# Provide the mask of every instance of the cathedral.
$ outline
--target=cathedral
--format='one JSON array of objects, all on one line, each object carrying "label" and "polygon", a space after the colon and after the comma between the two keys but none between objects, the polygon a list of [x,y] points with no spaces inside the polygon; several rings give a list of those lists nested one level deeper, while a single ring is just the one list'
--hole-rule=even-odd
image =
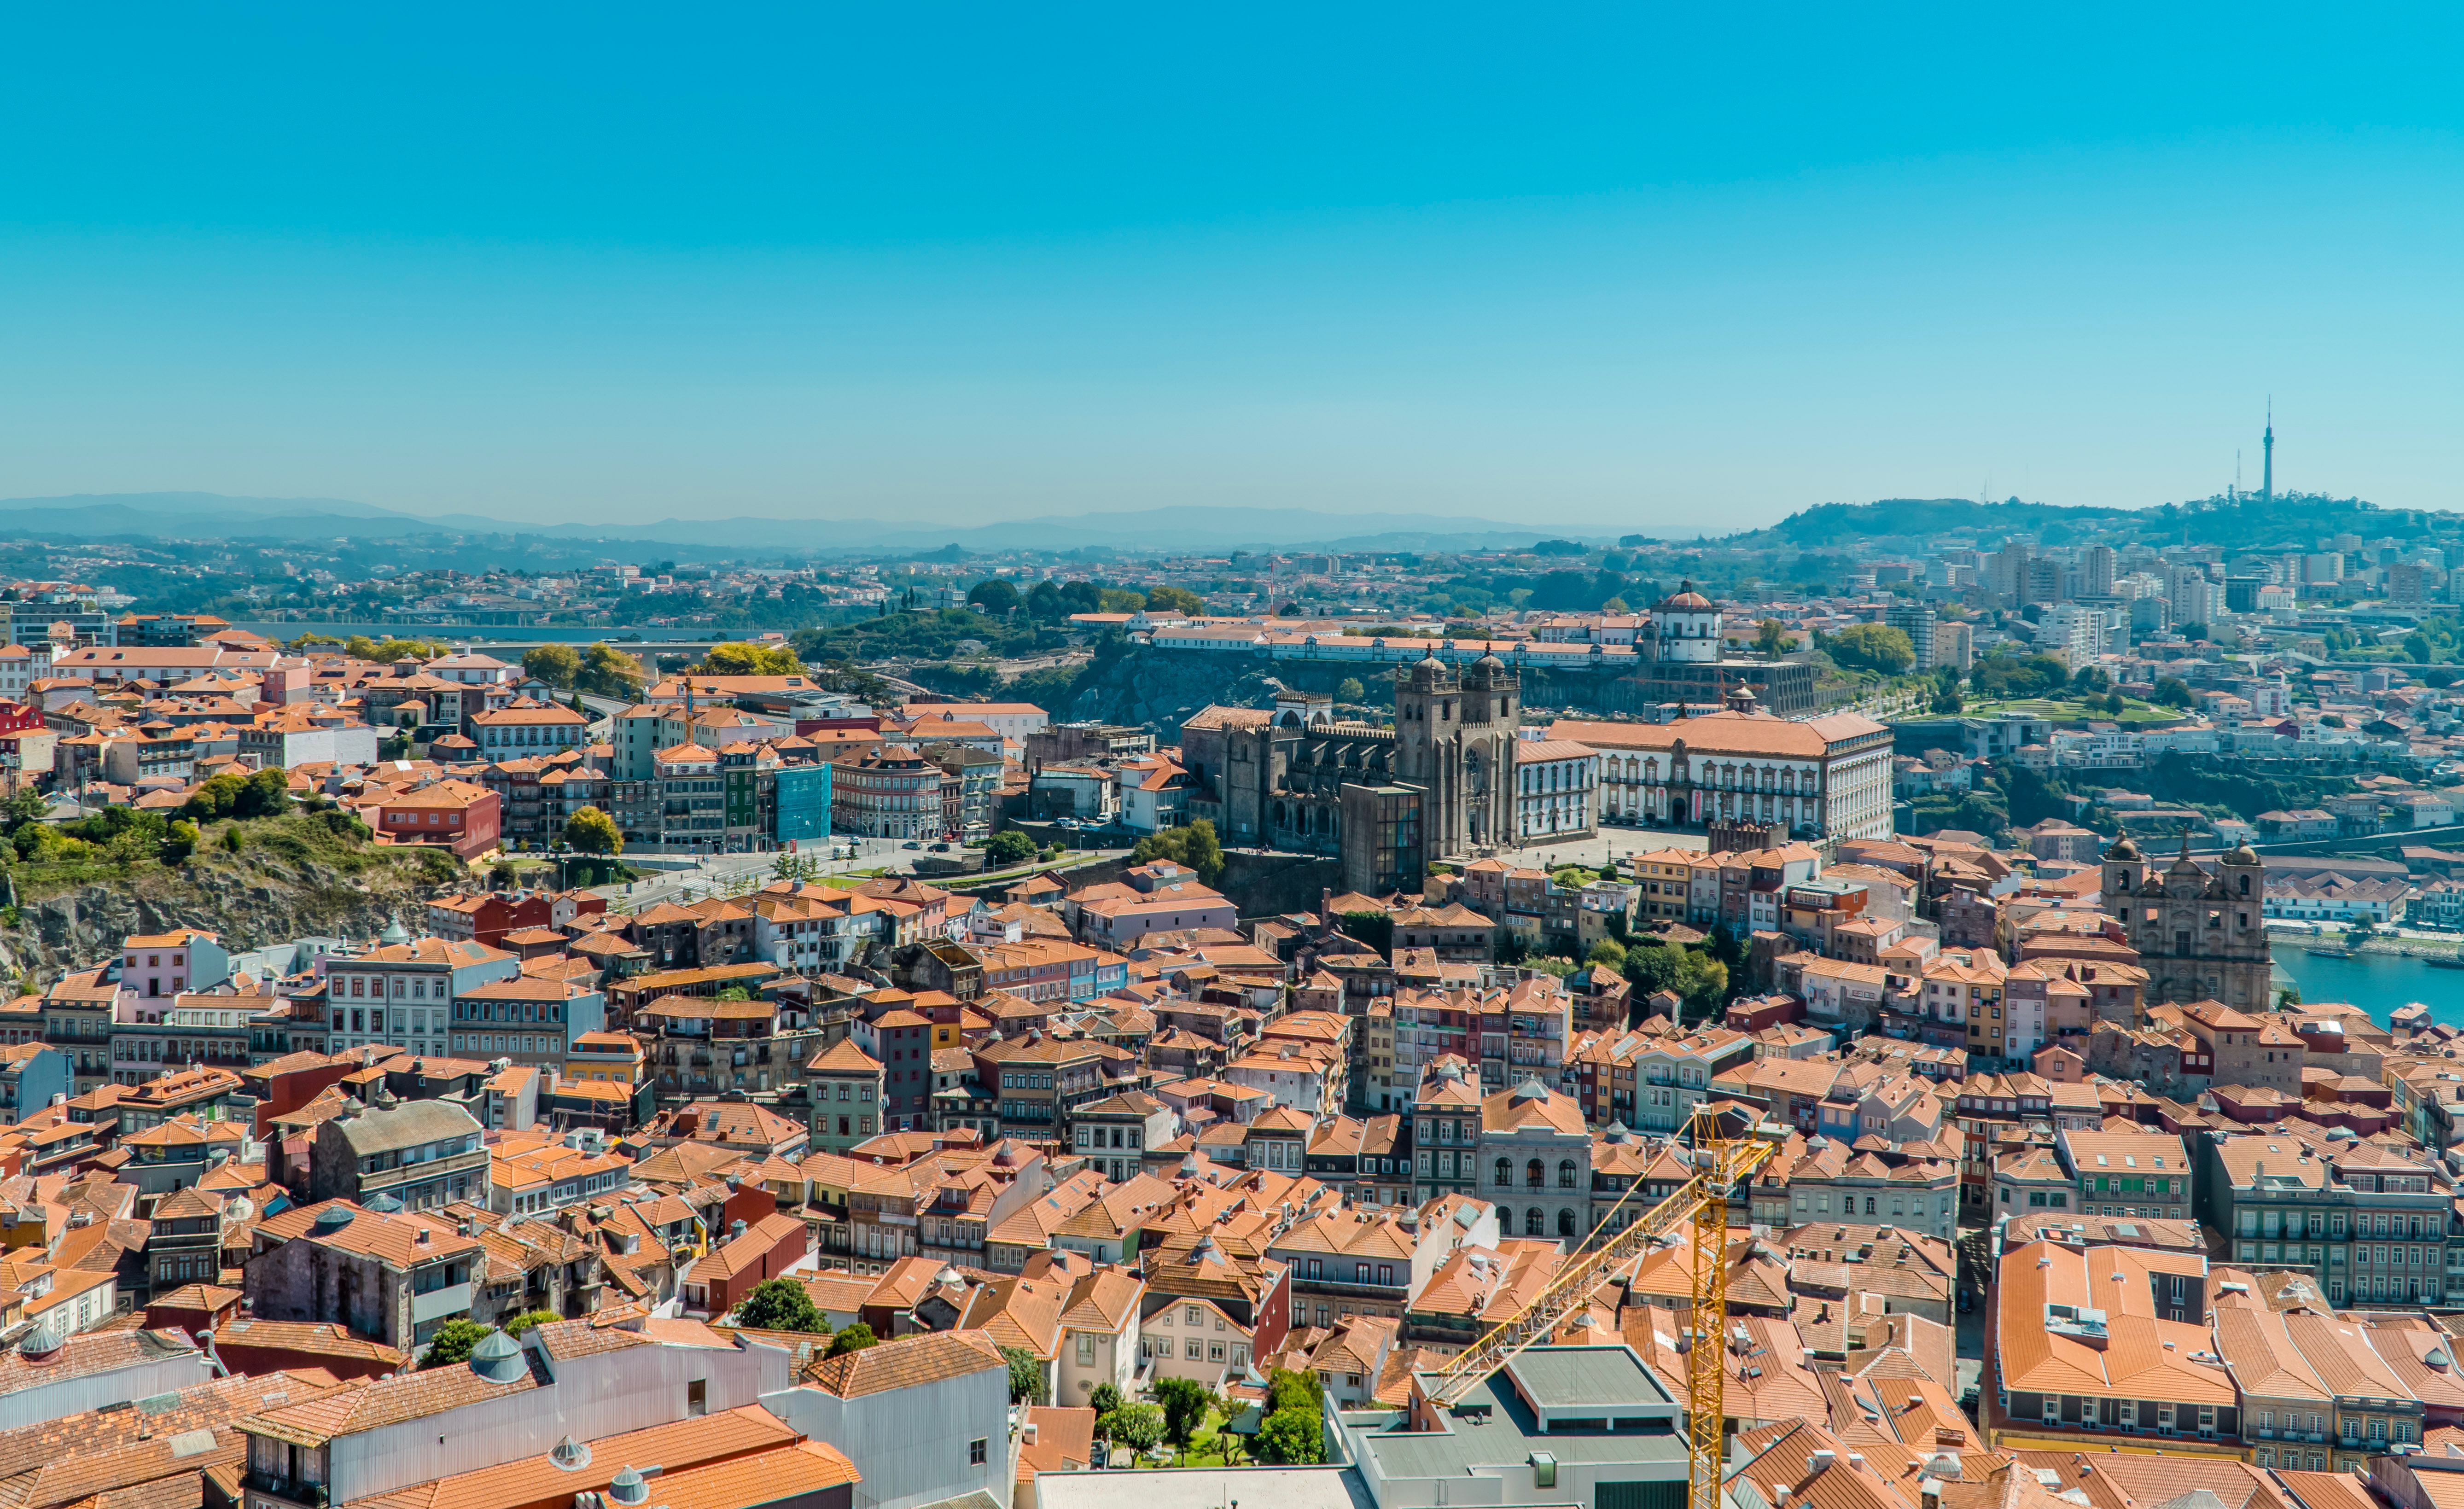
[{"label": "cathedral", "polygon": [[1334,721],[1326,696],[1299,691],[1280,691],[1271,710],[1208,707],[1186,720],[1180,736],[1184,766],[1196,781],[1190,815],[1213,820],[1222,843],[1341,853],[1372,842],[1369,835],[1348,835],[1346,819],[1376,811],[1390,827],[1399,805],[1415,807],[1413,847],[1421,861],[1471,855],[1510,840],[1512,760],[1521,696],[1520,675],[1493,655],[1458,670],[1431,655],[1394,671],[1396,720],[1392,727]]},{"label": "cathedral", "polygon": [[2119,839],[2104,854],[2103,908],[2123,920],[2127,939],[2148,974],[2146,1000],[2184,1003],[2211,999],[2255,1012],[2271,1008],[2271,954],[2263,921],[2264,864],[2246,842],[2224,854],[2211,871],[2191,858],[2186,832],[2179,857],[2163,870],[2145,859],[2129,838]]}]

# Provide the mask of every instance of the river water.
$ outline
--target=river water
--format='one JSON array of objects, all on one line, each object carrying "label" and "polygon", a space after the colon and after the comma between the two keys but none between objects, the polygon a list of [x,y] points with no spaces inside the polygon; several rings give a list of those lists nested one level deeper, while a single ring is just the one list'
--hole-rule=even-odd
[{"label": "river water", "polygon": [[2395,1008],[2416,1000],[2428,1004],[2434,1021],[2464,1026],[2464,970],[2440,969],[2415,958],[2386,955],[2358,955],[2348,958],[2311,953],[2286,943],[2273,950],[2278,972],[2291,976],[2305,1002],[2342,1002],[2361,1006],[2383,1024]]}]

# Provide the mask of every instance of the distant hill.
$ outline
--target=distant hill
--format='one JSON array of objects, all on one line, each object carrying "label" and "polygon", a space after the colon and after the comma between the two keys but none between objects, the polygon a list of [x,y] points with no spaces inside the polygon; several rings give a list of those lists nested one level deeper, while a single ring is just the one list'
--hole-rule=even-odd
[{"label": "distant hill", "polygon": [[1860,504],[1826,503],[1792,514],[1767,533],[1806,547],[1834,543],[1847,536],[1929,536],[1958,530],[1974,530],[1984,535],[2019,534],[2041,536],[2050,531],[2065,531],[2083,523],[2128,519],[2134,511],[2104,508],[2066,507],[2011,499],[1990,504],[1973,499],[1940,498],[1936,499],[1888,499]]},{"label": "distant hill", "polygon": [[[1206,551],[1314,549],[1346,552],[1459,551],[1521,547],[1565,534],[1490,520],[1396,514],[1342,514],[1305,510],[1189,507],[1028,518],[970,527],[918,528],[902,519],[733,517],[622,525],[596,523],[535,524],[460,514],[425,517],[342,499],[231,496],[205,492],[152,492],[0,499],[0,531],[61,538],[389,538],[415,536],[519,536],[711,548],[740,540],[745,550],[856,554],[945,548],[990,552],[1027,548]],[[1607,544],[1615,533],[1578,538]]]}]

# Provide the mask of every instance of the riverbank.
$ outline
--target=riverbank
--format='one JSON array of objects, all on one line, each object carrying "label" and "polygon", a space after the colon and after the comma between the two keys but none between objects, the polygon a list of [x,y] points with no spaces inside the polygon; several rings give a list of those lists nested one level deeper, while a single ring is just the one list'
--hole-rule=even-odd
[{"label": "riverbank", "polygon": [[2373,936],[2356,945],[2335,935],[2313,938],[2277,936],[2273,941],[2277,948],[2288,947],[2307,954],[2330,957],[2376,956],[2464,962],[2464,940]]}]

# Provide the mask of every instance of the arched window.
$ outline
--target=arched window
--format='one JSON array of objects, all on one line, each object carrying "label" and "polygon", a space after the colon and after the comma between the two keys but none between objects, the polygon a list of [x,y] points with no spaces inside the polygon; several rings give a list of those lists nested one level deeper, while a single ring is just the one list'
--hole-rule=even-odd
[{"label": "arched window", "polygon": [[1574,1214],[1571,1209],[1561,1209],[1558,1214],[1558,1234],[1561,1237],[1572,1238],[1576,1236]]},{"label": "arched window", "polygon": [[2238,877],[2238,886],[2240,895],[2247,897],[2250,893],[2250,878],[2246,874]]},{"label": "arched window", "polygon": [[1546,1213],[1537,1206],[1528,1210],[1526,1220],[1526,1231],[1528,1236],[1537,1237],[1546,1236]]},{"label": "arched window", "polygon": [[1511,1187],[1511,1168],[1509,1160],[1499,1157],[1494,1166],[1494,1183],[1501,1188]]},{"label": "arched window", "polygon": [[1576,1187],[1576,1171],[1574,1163],[1571,1160],[1562,1160],[1558,1166],[1558,1186],[1564,1189],[1573,1189]]},{"label": "arched window", "polygon": [[1546,1182],[1544,1166],[1541,1160],[1535,1158],[1529,1161],[1526,1168],[1527,1185],[1531,1188],[1543,1188]]}]

